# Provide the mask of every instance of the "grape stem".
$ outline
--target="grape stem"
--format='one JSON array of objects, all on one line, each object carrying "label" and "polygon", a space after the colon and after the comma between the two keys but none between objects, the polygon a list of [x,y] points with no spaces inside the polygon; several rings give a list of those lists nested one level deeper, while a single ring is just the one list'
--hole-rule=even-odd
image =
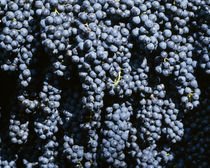
[{"label": "grape stem", "polygon": [[117,79],[115,79],[115,81],[113,83],[114,87],[117,86],[120,81],[122,77],[121,75],[121,71],[119,71],[118,74]]}]

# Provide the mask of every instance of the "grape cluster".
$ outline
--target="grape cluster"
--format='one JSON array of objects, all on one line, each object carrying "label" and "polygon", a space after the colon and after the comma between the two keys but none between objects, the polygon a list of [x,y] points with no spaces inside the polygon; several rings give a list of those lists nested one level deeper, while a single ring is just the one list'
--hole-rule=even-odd
[{"label": "grape cluster", "polygon": [[209,85],[210,63],[209,58],[210,24],[210,3],[206,0],[0,0],[0,135],[0,168],[99,168],[175,168],[191,167],[205,168],[209,167],[208,159],[209,133]]},{"label": "grape cluster", "polygon": [[129,122],[130,118],[130,114],[132,110],[132,106],[126,107],[125,103],[121,104],[115,103],[111,107],[107,107],[106,110],[107,115],[105,115],[105,119],[104,123],[105,125],[103,129],[104,130],[101,130],[103,138],[102,139],[101,150],[102,150],[101,154],[102,160],[104,160],[108,165],[112,165],[115,167],[126,167],[127,165],[125,161],[125,155],[124,151],[126,147],[126,141],[128,141],[130,124]]}]

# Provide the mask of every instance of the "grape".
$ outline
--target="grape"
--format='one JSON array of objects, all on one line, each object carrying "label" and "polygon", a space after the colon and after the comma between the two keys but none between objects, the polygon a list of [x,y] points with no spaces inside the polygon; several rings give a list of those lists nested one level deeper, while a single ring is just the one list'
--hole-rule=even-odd
[{"label": "grape", "polygon": [[152,168],[193,167],[204,168],[209,167],[208,158],[208,148],[209,140],[208,136],[209,86],[210,62],[209,64],[210,3],[205,0],[73,0],[0,0],[0,135],[0,167],[9,168],[23,167],[32,168],[95,168],[99,167],[114,168]]}]

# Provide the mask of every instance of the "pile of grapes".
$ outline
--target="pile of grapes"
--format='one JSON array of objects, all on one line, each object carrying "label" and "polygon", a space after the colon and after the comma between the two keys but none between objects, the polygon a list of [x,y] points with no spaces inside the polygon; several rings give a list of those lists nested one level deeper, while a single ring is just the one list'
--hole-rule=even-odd
[{"label": "pile of grapes", "polygon": [[209,138],[210,84],[210,62],[209,58],[210,40],[210,0],[205,0],[0,0],[0,168],[206,168],[210,167],[209,160],[210,153],[209,146],[210,142]]}]

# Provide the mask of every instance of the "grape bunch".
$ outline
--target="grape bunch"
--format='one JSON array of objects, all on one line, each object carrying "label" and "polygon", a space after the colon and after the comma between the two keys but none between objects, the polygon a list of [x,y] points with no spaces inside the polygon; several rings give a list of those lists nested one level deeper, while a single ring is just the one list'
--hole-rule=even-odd
[{"label": "grape bunch", "polygon": [[210,25],[210,2],[206,0],[0,0],[0,145],[0,168],[176,168],[206,168],[210,166],[208,161],[209,151],[209,121],[210,101],[209,97],[210,63],[209,57]]}]

